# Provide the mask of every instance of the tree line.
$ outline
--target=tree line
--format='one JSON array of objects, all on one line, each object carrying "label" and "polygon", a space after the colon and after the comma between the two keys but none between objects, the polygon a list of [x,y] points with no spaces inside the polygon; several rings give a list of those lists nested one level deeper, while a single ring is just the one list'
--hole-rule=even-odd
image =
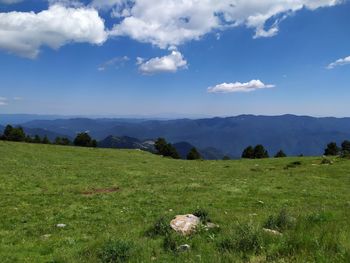
[{"label": "tree line", "polygon": [[7,125],[4,130],[3,134],[0,137],[0,139],[5,141],[22,142],[32,143],[47,144],[51,144],[67,146],[71,145],[85,147],[97,147],[97,141],[91,138],[91,137],[87,132],[78,133],[73,141],[66,137],[56,137],[52,143],[46,135],[42,138],[38,135],[30,136],[25,133],[22,127],[14,127],[10,125]]},{"label": "tree line", "polygon": [[[158,138],[156,141],[154,146],[155,146],[156,153],[165,157],[169,157],[175,159],[180,159],[180,156],[176,149],[172,144],[167,142],[164,138]],[[186,157],[187,160],[197,160],[202,159],[201,155],[195,147],[193,147],[188,153]]]},{"label": "tree line", "polygon": [[350,141],[348,140],[346,140],[342,142],[341,147],[338,146],[336,142],[330,142],[327,146],[324,152],[324,155],[329,156],[335,156],[350,157]]}]

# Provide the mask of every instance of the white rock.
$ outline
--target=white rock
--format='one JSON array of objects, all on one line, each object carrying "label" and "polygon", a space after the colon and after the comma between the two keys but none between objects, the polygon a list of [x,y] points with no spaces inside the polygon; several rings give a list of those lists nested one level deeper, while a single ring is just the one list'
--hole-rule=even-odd
[{"label": "white rock", "polygon": [[186,244],[182,245],[181,244],[178,248],[178,251],[182,251],[182,252],[190,250],[190,245]]},{"label": "white rock", "polygon": [[278,236],[281,236],[282,234],[282,233],[276,230],[268,229],[267,228],[263,228],[263,231],[266,233]]},{"label": "white rock", "polygon": [[66,224],[57,224],[56,227],[61,228],[65,228],[66,226]]},{"label": "white rock", "polygon": [[177,232],[182,234],[183,235],[190,235],[200,223],[200,218],[191,214],[186,214],[188,215],[177,215],[170,223],[171,228]]}]

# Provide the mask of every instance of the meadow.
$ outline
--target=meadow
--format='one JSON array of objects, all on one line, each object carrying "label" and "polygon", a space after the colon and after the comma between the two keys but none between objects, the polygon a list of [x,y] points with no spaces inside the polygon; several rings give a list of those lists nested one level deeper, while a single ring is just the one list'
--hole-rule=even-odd
[{"label": "meadow", "polygon": [[[255,160],[209,161],[189,161],[169,159],[137,150],[115,150],[4,142],[0,142],[0,262],[189,262],[350,262],[350,160],[334,157],[325,159],[321,157],[301,157]],[[168,223],[175,215],[192,213],[196,211],[220,227],[209,230],[201,228],[191,236],[183,237],[169,229]],[[263,228],[278,230],[282,235],[267,234]],[[191,249],[182,252],[177,248],[187,243]]]}]

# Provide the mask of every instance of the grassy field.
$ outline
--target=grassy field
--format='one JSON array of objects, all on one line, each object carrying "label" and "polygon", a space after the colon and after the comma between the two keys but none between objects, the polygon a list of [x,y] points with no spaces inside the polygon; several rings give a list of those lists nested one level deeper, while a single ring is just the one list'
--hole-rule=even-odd
[{"label": "grassy field", "polygon": [[[137,150],[111,150],[0,142],[0,262],[214,262],[350,262],[350,161],[332,157],[333,164],[321,164],[323,158],[292,158],[257,160],[213,161],[193,161],[171,160]],[[208,231],[201,229],[191,237],[182,237],[169,231],[167,223],[176,215],[191,213],[197,210],[207,212],[212,222],[221,227]],[[277,236],[266,233],[261,229],[265,226],[280,231],[283,235]],[[186,252],[179,252],[176,247],[188,243],[192,248]],[[62,229],[57,224],[66,224]]]}]

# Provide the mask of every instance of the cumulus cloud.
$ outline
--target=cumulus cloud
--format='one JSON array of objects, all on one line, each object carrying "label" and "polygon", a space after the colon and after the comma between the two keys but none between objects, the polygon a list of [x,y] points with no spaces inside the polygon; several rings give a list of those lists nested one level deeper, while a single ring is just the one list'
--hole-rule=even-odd
[{"label": "cumulus cloud", "polygon": [[102,44],[107,38],[107,34],[105,30],[104,22],[95,9],[86,7],[79,7],[77,8],[69,7],[59,4],[50,5],[49,10],[45,10],[38,13],[30,12],[16,12],[0,13],[0,48],[12,53],[25,57],[34,58],[38,55],[42,46],[47,46],[55,50],[68,43],[74,42],[81,43]]},{"label": "cumulus cloud", "polygon": [[[111,31],[111,35],[118,36],[127,36],[139,41],[153,44],[162,48],[166,48],[172,45],[176,46],[191,40],[197,40],[206,34],[215,30],[221,30],[235,26],[244,25],[255,30],[254,38],[275,36],[278,32],[280,22],[288,17],[289,14],[305,8],[310,10],[314,10],[318,8],[333,6],[342,2],[342,0],[244,0],[189,0],[185,1],[169,0],[94,0],[95,4],[108,4],[114,8],[113,14],[121,19],[121,22],[115,25]],[[269,20],[269,26],[266,25]]]},{"label": "cumulus cloud", "polygon": [[339,59],[332,63],[327,66],[328,69],[332,69],[338,66],[342,66],[345,65],[350,64],[350,56],[347,57]]},{"label": "cumulus cloud", "polygon": [[231,83],[224,83],[211,87],[208,88],[208,92],[211,93],[226,93],[245,92],[249,92],[254,91],[260,89],[272,88],[276,86],[274,85],[268,84],[264,84],[262,81],[258,80],[251,80],[251,81],[244,83],[239,82]]},{"label": "cumulus cloud", "polygon": [[114,66],[115,68],[119,68],[124,66],[126,62],[130,60],[129,57],[125,56],[121,57],[116,57],[109,60],[100,65],[98,68],[99,71],[103,71],[109,68]]},{"label": "cumulus cloud", "polygon": [[137,64],[139,65],[139,69],[141,73],[146,74],[151,74],[167,72],[173,73],[178,71],[180,69],[186,69],[187,67],[187,62],[183,56],[179,51],[175,50],[173,50],[170,54],[166,56],[153,58],[147,61],[146,61],[142,58],[138,57],[137,60]]},{"label": "cumulus cloud", "polygon": [[8,101],[7,98],[3,97],[0,97],[0,106],[4,106],[8,105]]}]

